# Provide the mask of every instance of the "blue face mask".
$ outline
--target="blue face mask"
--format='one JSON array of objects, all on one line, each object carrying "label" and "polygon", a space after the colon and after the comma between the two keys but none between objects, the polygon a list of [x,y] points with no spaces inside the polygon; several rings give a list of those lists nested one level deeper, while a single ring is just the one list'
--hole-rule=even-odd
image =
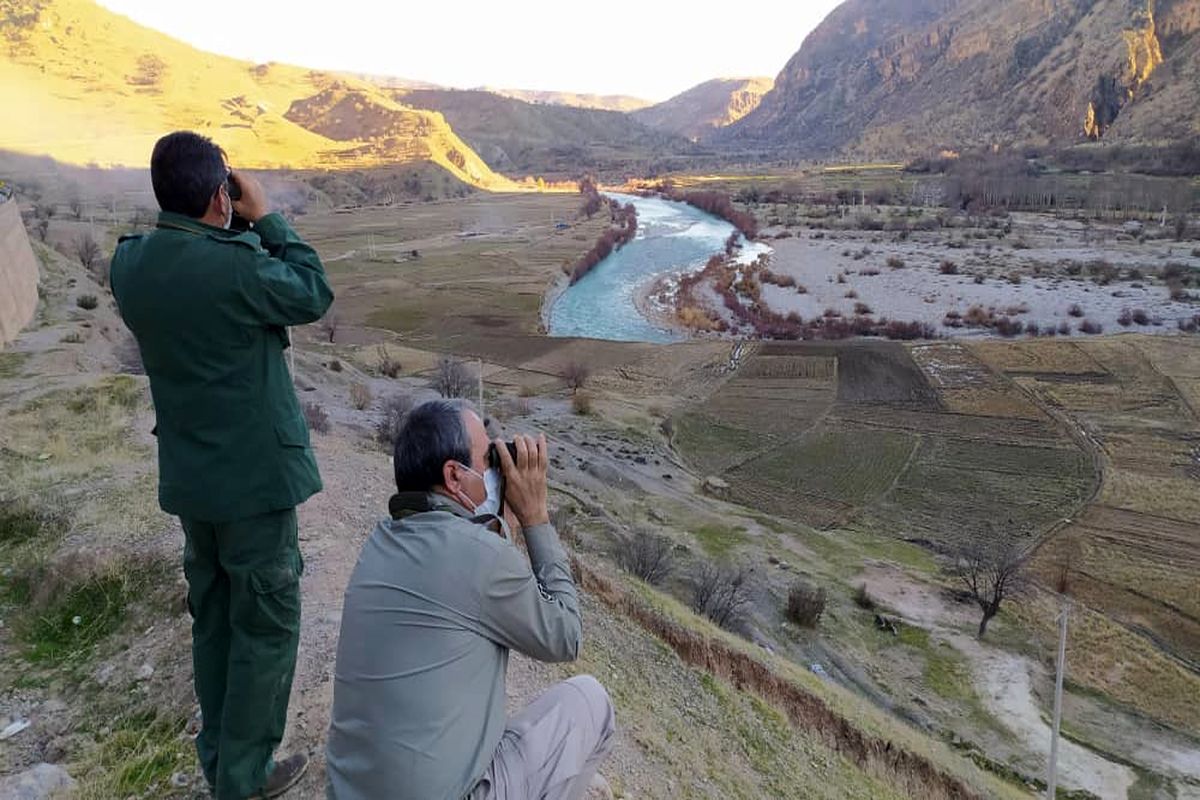
[{"label": "blue face mask", "polygon": [[486,497],[484,501],[473,509],[474,514],[478,516],[489,515],[498,516],[501,508],[500,485],[500,476],[494,468],[488,468],[483,475],[460,462],[461,467],[484,481],[486,493]]}]

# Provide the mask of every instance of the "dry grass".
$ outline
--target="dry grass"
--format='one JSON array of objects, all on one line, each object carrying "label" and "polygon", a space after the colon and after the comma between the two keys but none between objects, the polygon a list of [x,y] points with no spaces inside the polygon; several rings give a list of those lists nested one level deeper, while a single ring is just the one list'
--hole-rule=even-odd
[{"label": "dry grass", "polygon": [[[0,108],[36,108],[38,113],[11,116],[5,123],[5,147],[16,152],[50,155],[64,163],[145,167],[155,139],[167,130],[204,128],[214,130],[238,167],[346,167],[432,161],[464,182],[490,189],[515,191],[521,186],[492,172],[437,114],[402,107],[384,91],[358,79],[278,64],[263,67],[200,51],[91,3],[64,0],[41,7],[37,20],[8,32],[9,54],[0,63]],[[379,131],[376,145],[363,147],[358,135],[335,139],[326,119],[337,116],[363,129]],[[310,111],[324,115],[294,123],[293,102],[309,100]]]},{"label": "dry grass", "polygon": [[1107,473],[1100,500],[1108,505],[1193,522],[1200,522],[1200,504],[1197,500],[1197,488],[1195,479],[1179,477],[1165,477],[1125,471]]}]

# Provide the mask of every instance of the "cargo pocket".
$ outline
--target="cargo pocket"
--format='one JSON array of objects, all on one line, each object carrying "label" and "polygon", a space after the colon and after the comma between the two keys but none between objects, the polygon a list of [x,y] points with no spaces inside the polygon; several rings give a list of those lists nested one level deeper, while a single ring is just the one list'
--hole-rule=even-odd
[{"label": "cargo pocket", "polygon": [[311,446],[307,425],[303,417],[296,416],[275,424],[275,430],[279,443],[285,447],[298,447],[302,448]]},{"label": "cargo pocket", "polygon": [[275,565],[256,569],[249,574],[249,584],[253,606],[251,626],[255,631],[264,635],[298,632],[300,617],[299,572],[293,565]]}]

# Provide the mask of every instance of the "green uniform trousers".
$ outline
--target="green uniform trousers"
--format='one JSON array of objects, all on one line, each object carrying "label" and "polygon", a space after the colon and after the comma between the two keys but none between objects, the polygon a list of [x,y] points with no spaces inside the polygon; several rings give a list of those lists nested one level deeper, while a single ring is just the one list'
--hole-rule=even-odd
[{"label": "green uniform trousers", "polygon": [[194,682],[203,718],[196,745],[203,772],[218,800],[241,800],[261,790],[273,765],[272,757],[284,731],[299,638],[300,618],[299,578],[304,568],[298,545],[296,510],[292,508],[225,523],[180,519],[185,533],[184,571],[189,585],[188,603],[192,618]]}]

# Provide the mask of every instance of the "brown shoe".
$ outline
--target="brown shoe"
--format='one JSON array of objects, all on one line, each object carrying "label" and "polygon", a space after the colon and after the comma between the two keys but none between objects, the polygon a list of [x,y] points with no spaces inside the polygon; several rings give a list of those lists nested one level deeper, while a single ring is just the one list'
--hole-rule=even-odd
[{"label": "brown shoe", "polygon": [[298,783],[306,771],[309,761],[308,755],[302,754],[295,754],[281,761],[276,762],[272,771],[268,777],[266,784],[261,791],[247,800],[271,800],[282,795]]}]

